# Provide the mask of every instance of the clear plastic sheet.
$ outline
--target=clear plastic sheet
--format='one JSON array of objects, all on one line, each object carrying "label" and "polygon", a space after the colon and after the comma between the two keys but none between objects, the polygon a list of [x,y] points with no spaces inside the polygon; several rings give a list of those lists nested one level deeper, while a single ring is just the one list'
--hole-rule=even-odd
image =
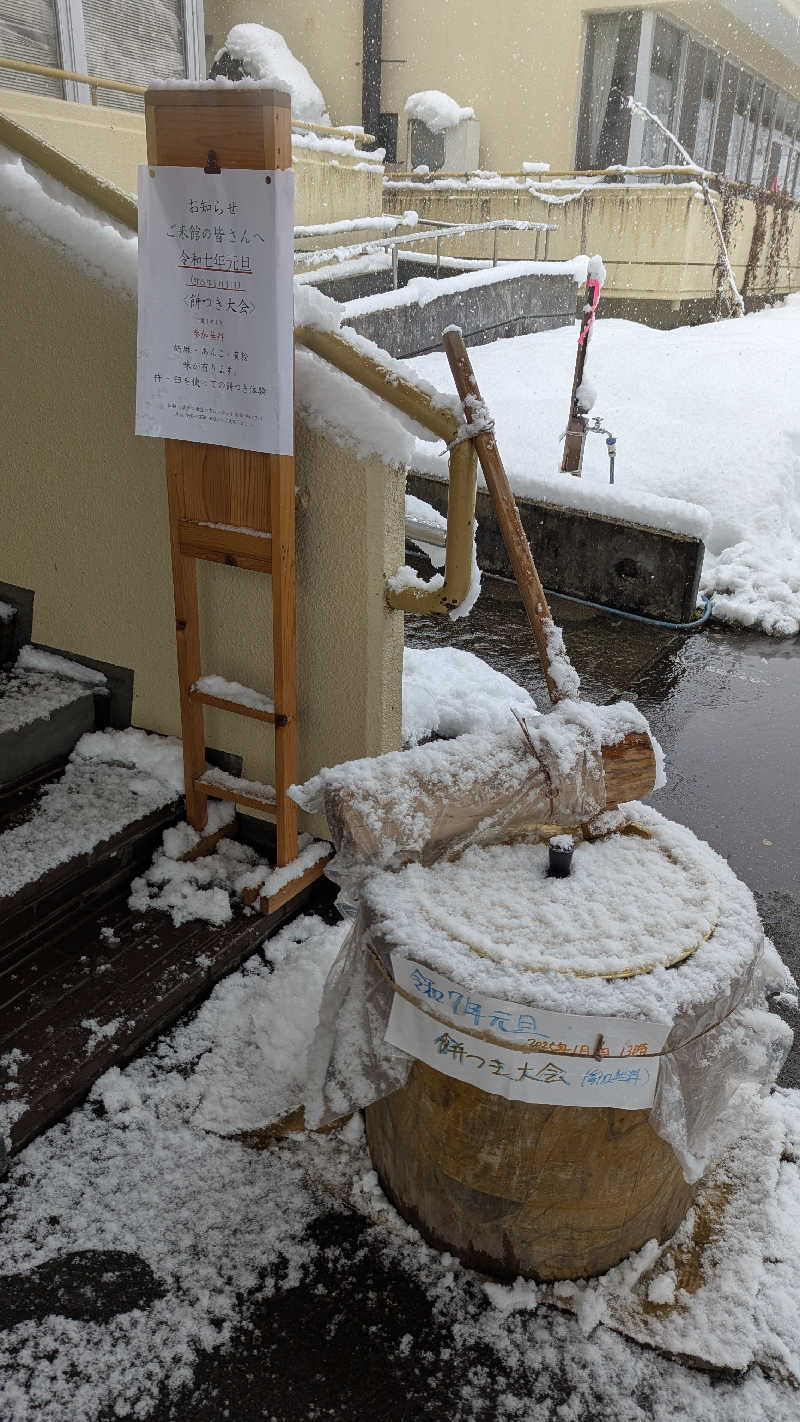
[{"label": "clear plastic sheet", "polygon": [[[495,739],[487,757],[485,741],[471,736],[326,771],[306,788],[301,804],[326,813],[337,850],[331,875],[343,887],[339,905],[356,905],[354,924],[328,977],[310,1060],[305,1110],[308,1126],[320,1127],[386,1096],[406,1083],[413,1059],[384,1041],[393,998],[390,952],[360,900],[365,881],[379,869],[397,869],[414,860],[429,865],[443,856],[454,857],[470,844],[499,842],[524,832],[525,823],[578,824],[605,808],[599,749],[579,734],[564,759],[546,734],[539,737],[536,758],[512,735]],[[773,1084],[791,1046],[792,1030],[768,1008],[768,992],[790,989],[793,981],[772,947],[764,957],[762,931],[754,908],[742,919],[741,896],[726,918],[725,895],[716,935],[726,933],[739,944],[722,991],[677,1012],[661,1058],[657,1090],[650,1117],[654,1130],[672,1145],[688,1182],[697,1181],[737,1132],[736,1095],[740,1088]],[[518,1000],[536,1006],[536,980],[531,974],[531,997]],[[568,765],[564,794],[556,788]],[[537,722],[544,729],[553,716]]]}]

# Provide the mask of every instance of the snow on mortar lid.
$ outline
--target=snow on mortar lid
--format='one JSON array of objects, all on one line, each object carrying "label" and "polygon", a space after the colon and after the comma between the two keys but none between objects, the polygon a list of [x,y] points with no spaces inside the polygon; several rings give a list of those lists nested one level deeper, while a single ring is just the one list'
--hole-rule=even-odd
[{"label": "snow on mortar lid", "polygon": [[721,857],[684,827],[672,823],[648,806],[636,805],[636,822],[648,834],[622,834],[576,845],[572,875],[566,879],[547,878],[547,844],[471,845],[459,859],[374,875],[365,886],[364,901],[375,948],[397,949],[472,990],[481,990],[509,1000],[534,1002],[543,1009],[669,1020],[702,1000],[708,1001],[730,990],[731,983],[749,972],[764,940],[753,897]]},{"label": "snow on mortar lid", "polygon": [[672,965],[690,956],[713,931],[719,915],[719,889],[698,861],[666,844],[659,834],[617,834],[595,842],[581,842],[575,849],[572,874],[567,880],[548,877],[548,846],[542,842],[471,846],[456,861],[440,861],[427,868],[414,864],[395,874],[390,916],[401,930],[412,957],[417,943],[451,939],[472,953],[531,972],[553,971],[580,977],[621,978]]}]

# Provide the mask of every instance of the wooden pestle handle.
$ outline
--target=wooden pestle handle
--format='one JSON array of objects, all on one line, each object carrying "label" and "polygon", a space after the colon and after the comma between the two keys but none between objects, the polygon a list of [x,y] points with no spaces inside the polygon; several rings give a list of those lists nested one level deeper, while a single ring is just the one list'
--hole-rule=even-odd
[{"label": "wooden pestle handle", "polygon": [[[473,440],[490,495],[493,501],[499,525],[512,567],[533,632],[552,705],[572,693],[560,688],[552,674],[548,631],[554,624],[508,479],[498,451],[493,431],[483,430],[475,433]],[[463,404],[470,396],[473,402],[482,402],[474,372],[459,327],[449,327],[443,334],[443,343],[457,390]],[[470,424],[469,406],[465,405],[465,416]],[[566,659],[563,652],[559,658],[563,667]]]}]

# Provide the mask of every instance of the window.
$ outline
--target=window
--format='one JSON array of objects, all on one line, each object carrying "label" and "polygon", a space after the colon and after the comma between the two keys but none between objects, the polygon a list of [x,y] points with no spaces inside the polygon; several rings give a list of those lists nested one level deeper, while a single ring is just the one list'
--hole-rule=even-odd
[{"label": "window", "polygon": [[719,95],[710,166],[717,173],[726,173],[727,163],[739,77],[739,69],[727,62],[724,66]]},{"label": "window", "polygon": [[[183,77],[186,73],[184,26],[182,0],[115,0],[112,6],[105,0],[83,0],[86,40],[87,65],[90,73],[130,83],[145,84],[152,79],[160,80]],[[98,103],[116,107],[142,107],[142,99],[109,90],[100,90]]]},{"label": "window", "polygon": [[740,73],[732,121],[725,171],[730,177],[736,177],[739,170],[746,126],[746,117],[748,112],[753,81],[753,76],[743,69]]},{"label": "window", "polygon": [[[97,0],[0,0],[0,50],[7,58],[33,61],[103,78],[144,85],[151,80],[182,77],[203,78],[203,0]],[[55,96],[91,101],[88,86],[0,69],[0,82],[5,86],[23,88]],[[103,89],[98,90],[98,103],[117,108],[142,108],[141,97]]]},{"label": "window", "polygon": [[[7,58],[60,68],[60,52],[55,0],[0,0],[0,53]],[[59,98],[64,98],[63,84],[56,79],[3,69],[2,82],[5,87],[18,88]]]},{"label": "window", "polygon": [[696,161],[703,167],[708,166],[709,162],[720,70],[720,60],[712,51],[707,50],[698,124],[698,132],[694,156]]},{"label": "window", "polygon": [[599,168],[627,162],[630,127],[630,115],[625,102],[634,89],[641,25],[641,12],[619,12],[614,14],[593,16],[589,22],[576,165],[583,169]]},{"label": "window", "polygon": [[669,139],[651,122],[637,119],[633,125],[624,99],[632,93],[671,131],[698,165],[739,180],[796,193],[800,177],[800,106],[786,94],[776,91],[751,72],[651,9],[589,16],[576,156],[577,168],[599,168],[623,163],[656,167],[678,161]]},{"label": "window", "polygon": [[[676,106],[682,35],[681,31],[658,16],[655,23],[648,89],[647,106],[668,128],[673,129],[673,117]],[[668,160],[668,139],[650,122],[646,129],[642,152],[642,164],[646,166],[659,166]]]},{"label": "window", "polygon": [[753,183],[766,185],[768,151],[776,103],[776,95],[773,89],[766,87],[764,93],[756,136],[751,179]]},{"label": "window", "polygon": [[689,40],[678,136],[685,149],[696,158],[696,146],[699,116],[706,59],[706,48],[694,40]]}]

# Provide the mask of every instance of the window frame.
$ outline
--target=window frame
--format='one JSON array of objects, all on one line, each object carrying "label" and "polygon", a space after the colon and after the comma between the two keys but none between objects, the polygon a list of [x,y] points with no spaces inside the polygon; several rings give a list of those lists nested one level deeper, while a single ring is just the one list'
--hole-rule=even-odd
[{"label": "window frame", "polygon": [[[87,74],[88,66],[83,6],[83,0],[54,0],[61,68],[77,73]],[[184,35],[184,57],[187,79],[198,81],[206,78],[204,0],[182,0],[182,12]],[[89,86],[73,80],[63,80],[64,98],[73,102],[91,104],[91,94]]]}]

